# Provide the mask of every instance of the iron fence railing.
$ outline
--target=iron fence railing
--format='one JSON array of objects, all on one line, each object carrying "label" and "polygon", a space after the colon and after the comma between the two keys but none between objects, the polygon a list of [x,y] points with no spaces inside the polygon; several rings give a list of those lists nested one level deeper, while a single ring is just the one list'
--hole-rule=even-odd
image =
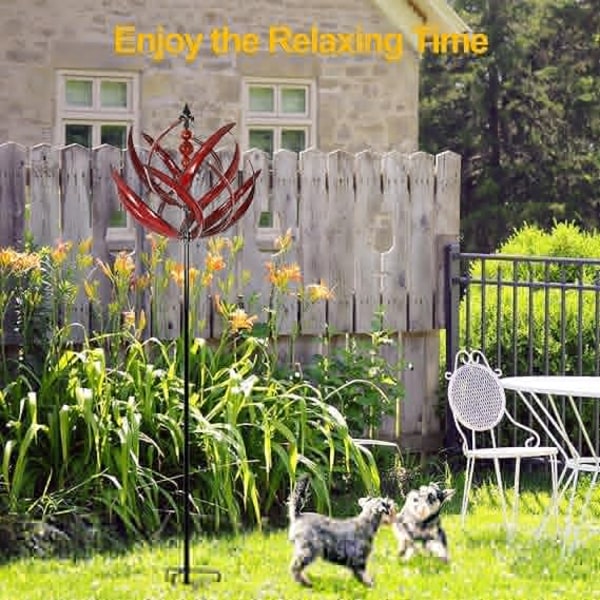
[{"label": "iron fence railing", "polygon": [[[446,368],[451,371],[454,356],[460,348],[479,348],[485,353],[493,366],[501,369],[504,376],[542,374],[600,375],[600,259],[479,254],[462,252],[456,243],[446,246],[445,274],[446,282]],[[596,448],[600,450],[600,401],[576,399]],[[447,445],[456,444],[453,423],[446,418]],[[523,407],[512,392],[508,397],[512,411],[522,414]],[[566,399],[561,400],[562,411],[566,411]],[[570,422],[567,415],[567,425],[574,428],[578,425]],[[582,443],[581,432],[573,431]]]}]

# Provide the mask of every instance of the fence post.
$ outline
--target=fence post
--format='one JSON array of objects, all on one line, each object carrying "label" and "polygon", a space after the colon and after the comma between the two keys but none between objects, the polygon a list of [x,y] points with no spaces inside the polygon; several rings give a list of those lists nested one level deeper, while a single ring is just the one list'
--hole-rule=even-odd
[{"label": "fence post", "polygon": [[[459,255],[461,246],[457,243],[450,243],[444,247],[444,262],[445,284],[444,292],[445,302],[445,320],[446,372],[453,371],[454,358],[458,350],[459,340],[460,265]],[[455,424],[449,407],[446,401],[445,409],[445,432],[444,445],[446,449],[455,450],[460,444]]]}]

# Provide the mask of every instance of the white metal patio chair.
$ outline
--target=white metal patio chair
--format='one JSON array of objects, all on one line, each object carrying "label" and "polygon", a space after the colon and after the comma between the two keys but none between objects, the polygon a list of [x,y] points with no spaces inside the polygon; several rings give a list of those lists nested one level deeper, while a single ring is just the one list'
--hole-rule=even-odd
[{"label": "white metal patio chair", "polygon": [[[500,369],[493,370],[482,352],[478,350],[461,350],[456,354],[453,372],[445,374],[448,381],[448,399],[457,429],[462,439],[462,450],[467,460],[461,514],[461,521],[464,526],[476,459],[493,460],[506,530],[510,532],[505,496],[500,467],[500,460],[511,459],[515,461],[513,516],[513,527],[516,526],[518,515],[520,469],[522,458],[548,458],[550,462],[552,483],[552,502],[551,509],[557,518],[557,461],[558,449],[553,446],[542,446],[539,434],[529,427],[515,420],[507,410],[505,392],[499,379],[501,373]],[[498,444],[495,429],[506,418],[515,427],[528,436],[522,445],[506,446]]]}]

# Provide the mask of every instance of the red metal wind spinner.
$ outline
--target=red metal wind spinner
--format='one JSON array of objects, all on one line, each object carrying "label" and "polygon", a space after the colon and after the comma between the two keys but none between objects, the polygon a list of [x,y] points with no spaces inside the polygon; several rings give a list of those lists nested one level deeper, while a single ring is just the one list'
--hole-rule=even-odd
[{"label": "red metal wind spinner", "polygon": [[[226,168],[215,150],[216,146],[236,124],[232,123],[223,126],[203,141],[193,136],[189,126],[193,119],[187,103],[180,117],[155,139],[142,132],[143,139],[151,146],[146,163],[142,162],[134,147],[132,131],[129,132],[127,145],[132,165],[147,192],[154,193],[159,199],[158,209],[154,209],[131,189],[115,169],[112,173],[120,201],[132,216],[145,227],[158,234],[183,240],[184,283],[183,288],[183,416],[184,449],[183,482],[183,516],[184,556],[183,567],[167,570],[167,577],[174,581],[179,574],[183,575],[183,583],[190,584],[190,543],[191,533],[190,510],[190,408],[189,305],[190,301],[189,254],[189,240],[199,237],[208,237],[225,231],[242,217],[253,201],[256,181],[261,171],[253,172],[249,179],[236,181],[239,175],[240,151],[236,142],[232,158]],[[160,143],[179,124],[183,125],[179,149],[181,159],[180,166]],[[194,198],[190,190],[193,182],[203,167],[213,174],[213,184],[198,198]],[[175,226],[162,216],[166,205],[183,210],[180,225]],[[205,574],[213,574],[220,580],[220,571],[200,566],[196,571]],[[155,155],[162,163],[163,170],[152,165]],[[199,146],[194,153],[194,142]]]},{"label": "red metal wind spinner", "polygon": [[[135,219],[153,232],[172,238],[185,238],[208,237],[224,232],[242,217],[249,207],[254,197],[256,180],[261,171],[255,172],[239,185],[236,181],[240,162],[240,150],[237,142],[231,160],[226,169],[214,148],[236,124],[232,123],[224,125],[203,141],[193,136],[189,123],[194,120],[187,103],[180,117],[168,127],[155,139],[143,132],[142,137],[150,146],[149,154],[145,164],[140,158],[133,144],[132,129],[128,136],[127,148],[134,169],[147,191],[155,193],[161,201],[156,211],[131,189],[117,171],[113,169],[112,176],[115,183],[120,201]],[[204,165],[215,177],[215,183],[199,198],[193,198],[190,189],[195,177]],[[183,124],[179,149],[181,156],[181,166],[176,163],[166,149],[161,146],[161,142],[176,126]],[[180,226],[175,226],[162,217],[166,205],[182,208],[184,214]],[[166,171],[152,165],[155,156],[161,161]],[[194,141],[198,146],[194,154]]]}]

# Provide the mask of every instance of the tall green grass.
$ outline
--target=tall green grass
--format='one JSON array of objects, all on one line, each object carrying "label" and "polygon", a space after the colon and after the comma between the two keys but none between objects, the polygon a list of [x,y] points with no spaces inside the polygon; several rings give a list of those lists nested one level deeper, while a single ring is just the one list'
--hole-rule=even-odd
[{"label": "tall green grass", "polygon": [[[130,536],[151,535],[164,528],[174,529],[180,520],[181,459],[183,452],[182,415],[181,342],[166,343],[153,339],[143,342],[128,334],[119,333],[120,359],[117,366],[110,366],[102,339],[89,339],[81,350],[64,350],[57,356],[49,354],[41,378],[33,382],[23,374],[0,395],[0,415],[6,424],[2,432],[2,474],[9,512],[44,516],[44,508],[65,511],[98,511],[108,523],[118,523]],[[371,454],[353,443],[344,417],[330,404],[320,389],[303,380],[274,379],[261,361],[264,353],[261,341],[251,336],[237,340],[234,354],[230,349],[210,348],[204,340],[195,340],[190,351],[194,367],[190,399],[192,475],[191,488],[196,523],[205,530],[237,529],[242,526],[261,525],[264,517],[285,501],[285,495],[298,470],[311,472],[320,509],[329,508],[331,476],[337,470],[357,473],[366,490],[373,491],[379,487],[379,475]]]}]

